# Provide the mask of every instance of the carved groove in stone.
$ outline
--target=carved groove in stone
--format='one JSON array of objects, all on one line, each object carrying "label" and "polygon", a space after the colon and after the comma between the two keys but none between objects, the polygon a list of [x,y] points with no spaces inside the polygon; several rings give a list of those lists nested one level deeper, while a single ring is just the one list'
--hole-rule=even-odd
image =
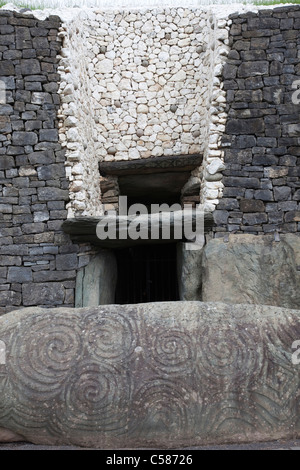
[{"label": "carved groove in stone", "polygon": [[292,365],[292,342],[300,338],[300,311],[261,306],[194,302],[163,302],[121,306],[117,305],[71,309],[64,308],[49,310],[30,308],[10,313],[0,318],[0,335],[6,346],[6,370],[0,376],[0,428],[37,444],[71,444],[102,448],[122,447],[187,446],[235,441],[268,440],[282,438],[295,438],[300,435],[298,393],[300,381],[299,366]]}]

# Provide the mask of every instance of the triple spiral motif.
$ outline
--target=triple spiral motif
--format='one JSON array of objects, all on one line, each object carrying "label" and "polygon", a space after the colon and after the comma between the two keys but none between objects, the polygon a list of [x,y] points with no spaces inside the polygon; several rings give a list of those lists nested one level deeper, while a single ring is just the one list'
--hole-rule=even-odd
[{"label": "triple spiral motif", "polygon": [[291,417],[289,405],[298,389],[299,381],[295,374],[286,350],[300,332],[300,328],[294,330],[290,325],[291,320],[281,316],[282,324],[249,322],[243,311],[238,309],[235,317],[208,312],[209,318],[199,315],[196,322],[179,321],[171,311],[165,313],[162,322],[157,311],[152,319],[150,309],[148,318],[137,309],[131,311],[129,306],[104,308],[88,309],[82,312],[63,309],[26,315],[9,331],[9,338],[5,338],[7,347],[6,373],[0,376],[0,428],[13,421],[17,432],[33,433],[39,431],[56,439],[63,435],[71,436],[75,433],[98,436],[110,436],[137,439],[142,435],[151,442],[159,436],[190,435],[208,431],[213,435],[231,430],[231,423],[239,421],[246,432],[276,423],[286,426]]}]

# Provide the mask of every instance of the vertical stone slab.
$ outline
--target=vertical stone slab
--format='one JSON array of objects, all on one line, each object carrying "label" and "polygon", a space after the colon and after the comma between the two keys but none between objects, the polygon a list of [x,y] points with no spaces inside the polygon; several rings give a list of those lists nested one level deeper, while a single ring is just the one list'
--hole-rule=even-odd
[{"label": "vertical stone slab", "polygon": [[202,262],[203,248],[198,250],[186,250],[186,243],[177,243],[177,271],[179,295],[180,300],[192,301],[201,300],[202,298]]},{"label": "vertical stone slab", "polygon": [[78,272],[76,282],[76,290],[75,303],[76,307],[86,307],[110,304],[114,303],[115,299],[115,291],[117,279],[117,265],[115,256],[112,250],[103,250],[93,257],[88,265],[80,271]]}]

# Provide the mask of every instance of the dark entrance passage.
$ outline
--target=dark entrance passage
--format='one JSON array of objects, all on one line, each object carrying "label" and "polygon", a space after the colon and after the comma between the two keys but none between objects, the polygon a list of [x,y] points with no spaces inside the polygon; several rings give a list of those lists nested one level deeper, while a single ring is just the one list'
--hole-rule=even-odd
[{"label": "dark entrance passage", "polygon": [[176,243],[168,244],[132,247],[115,251],[118,267],[118,277],[115,303],[120,304],[140,303],[162,301],[174,301],[179,300],[177,278],[176,255]]}]

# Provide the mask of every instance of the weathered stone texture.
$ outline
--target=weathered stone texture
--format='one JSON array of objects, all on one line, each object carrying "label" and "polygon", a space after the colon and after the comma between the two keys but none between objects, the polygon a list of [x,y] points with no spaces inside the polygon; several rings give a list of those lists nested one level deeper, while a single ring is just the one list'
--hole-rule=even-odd
[{"label": "weathered stone texture", "polygon": [[93,256],[89,263],[84,267],[78,271],[76,282],[76,288],[75,307],[82,307],[95,306],[115,303],[115,292],[117,281],[117,264],[115,254],[110,250],[101,250],[99,254]]},{"label": "weathered stone texture", "polygon": [[68,181],[66,177],[64,165],[64,153],[58,141],[58,125],[57,116],[59,105],[57,94],[60,79],[57,54],[61,46],[61,38],[58,34],[61,23],[57,17],[51,17],[45,21],[39,21],[31,15],[26,15],[0,10],[1,25],[0,38],[0,80],[5,83],[7,104],[1,104],[0,117],[0,272],[0,315],[22,305],[74,305],[74,291],[79,247],[71,243],[60,227],[62,219],[66,218],[66,203],[68,199]]},{"label": "weathered stone texture", "polygon": [[[299,151],[299,104],[292,99],[297,87],[292,84],[299,79],[300,70],[299,63],[300,52],[298,18],[300,6],[288,6],[230,16],[232,22],[229,33],[229,41],[230,51],[223,72],[223,80],[227,103],[226,112],[228,116],[223,137],[224,155],[226,169],[223,173],[224,197],[217,208],[227,213],[226,217],[221,217],[218,210],[216,235],[221,237],[223,232],[248,233],[295,232],[300,231],[300,224],[291,211],[299,211],[300,164]],[[268,208],[268,202],[274,201],[272,212]],[[263,212],[264,216],[258,216],[257,212]],[[291,204],[282,205],[285,201]],[[273,217],[276,210],[277,218]]]},{"label": "weathered stone texture", "polygon": [[105,449],[120,448],[178,448],[220,443],[299,438],[299,399],[300,369],[297,362],[299,354],[292,343],[300,338],[300,311],[255,305],[231,305],[220,303],[181,302],[165,302],[123,306],[105,306],[76,309],[59,308],[53,309],[30,308],[10,313],[0,319],[0,340],[5,346],[0,367],[0,438],[15,440],[17,435],[35,444],[76,445]]},{"label": "weathered stone texture", "polygon": [[300,234],[281,234],[279,240],[275,242],[273,234],[261,236],[248,234],[231,234],[228,242],[221,239],[214,239],[209,241],[203,252],[202,293],[204,301],[220,301],[234,304],[243,303],[261,304],[300,309]]}]

